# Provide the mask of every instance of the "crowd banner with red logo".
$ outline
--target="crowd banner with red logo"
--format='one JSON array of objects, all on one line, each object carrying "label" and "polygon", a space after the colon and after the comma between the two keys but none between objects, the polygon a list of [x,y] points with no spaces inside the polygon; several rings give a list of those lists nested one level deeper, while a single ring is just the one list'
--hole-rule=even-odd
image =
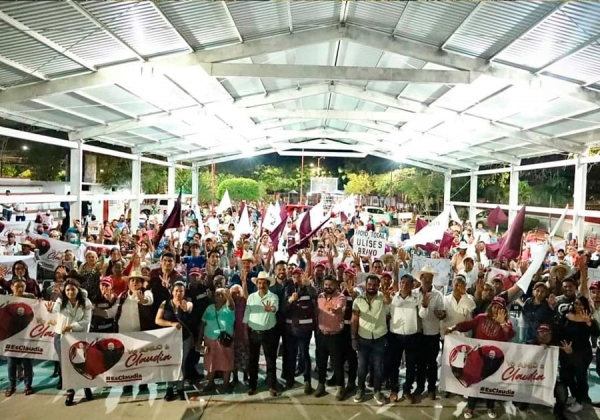
[{"label": "crowd banner with red logo", "polygon": [[[35,258],[33,254],[26,256],[0,256],[0,266],[4,267],[7,271],[5,278],[7,280],[12,280],[12,269],[15,262],[19,261],[23,261],[27,265],[29,277],[33,279],[37,279],[37,264]],[[2,322],[2,318],[0,316],[0,323]]]},{"label": "crowd banner with red logo", "polygon": [[56,315],[48,313],[43,302],[35,299],[16,298],[11,296],[0,295],[0,356],[37,359],[44,360],[58,360],[58,356],[54,348],[54,327]]},{"label": "crowd banner with red logo", "polygon": [[36,245],[39,255],[39,261],[42,266],[43,267],[49,270],[55,270],[63,258],[64,254],[68,249],[75,253],[78,247],[79,246],[62,241],[45,237],[41,235],[29,233],[22,239],[28,240]]},{"label": "crowd banner with red logo", "polygon": [[4,243],[8,241],[8,233],[14,233],[16,242],[21,242],[21,238],[25,236],[28,229],[30,225],[30,222],[14,222],[0,221],[0,242]]},{"label": "crowd banner with red logo", "polygon": [[63,384],[66,389],[73,389],[155,383],[181,380],[182,348],[182,331],[174,328],[164,328],[156,330],[123,334],[77,333],[64,334],[61,339],[61,364]]},{"label": "crowd banner with red logo", "polygon": [[449,333],[445,338],[440,380],[440,390],[470,397],[537,404],[550,406],[554,405],[554,390],[557,378],[559,349],[555,347],[548,347],[472,339]]}]

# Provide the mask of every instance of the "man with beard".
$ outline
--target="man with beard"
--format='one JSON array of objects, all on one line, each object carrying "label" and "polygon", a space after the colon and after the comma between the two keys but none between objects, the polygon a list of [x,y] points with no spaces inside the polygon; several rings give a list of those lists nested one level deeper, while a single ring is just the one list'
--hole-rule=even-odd
[{"label": "man with beard", "polygon": [[353,401],[359,403],[363,401],[365,390],[365,385],[368,368],[371,362],[374,367],[374,399],[380,405],[385,404],[385,398],[381,392],[384,349],[385,345],[385,334],[387,333],[386,318],[391,298],[389,292],[385,293],[379,292],[380,280],[377,275],[370,274],[367,278],[365,295],[357,297],[353,302],[352,333],[352,346],[358,353],[358,389]]},{"label": "man with beard", "polygon": [[343,339],[344,317],[346,302],[345,297],[339,291],[338,283],[336,278],[332,276],[325,277],[324,288],[324,292],[319,295],[317,302],[317,315],[318,329],[316,339],[316,352],[318,371],[318,386],[315,395],[317,398],[325,395],[325,383],[327,372],[327,360],[331,357],[337,387],[336,400],[341,401],[345,397],[343,361]]},{"label": "man with beard", "polygon": [[[304,392],[308,395],[312,393],[311,378],[311,362],[309,352],[310,343],[315,326],[317,293],[303,273],[301,276],[293,275],[293,286],[287,288],[283,301],[283,313],[285,317],[286,329],[283,336],[287,336],[284,359],[287,363],[284,372],[287,389],[293,387],[295,375],[294,371],[296,358],[299,353],[304,383]],[[286,272],[280,264],[279,274]]]},{"label": "man with beard", "polygon": [[[202,317],[206,309],[211,303],[208,291],[208,287],[201,280],[202,273],[200,269],[196,267],[191,269],[188,275],[188,285],[185,295],[193,303],[192,310],[189,317],[190,327],[193,334],[194,343],[197,343],[199,338],[199,329]],[[203,377],[195,368],[198,363],[201,355],[195,351],[190,351],[185,361],[186,365],[185,370],[187,377],[186,379],[192,382]]]},{"label": "man with beard", "polygon": [[323,292],[324,288],[324,279],[325,275],[326,265],[323,261],[320,261],[315,264],[313,272],[313,278],[311,282],[312,287],[316,290],[319,294]]}]

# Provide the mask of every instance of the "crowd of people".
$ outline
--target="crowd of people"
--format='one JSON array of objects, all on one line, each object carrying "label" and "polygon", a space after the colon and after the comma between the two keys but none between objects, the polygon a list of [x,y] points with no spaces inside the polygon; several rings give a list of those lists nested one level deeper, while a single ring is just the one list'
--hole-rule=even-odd
[{"label": "crowd of people", "polygon": [[[600,266],[600,247],[593,253],[580,250],[571,242],[566,249],[551,250],[525,293],[515,282],[530,267],[530,246],[538,240],[534,232],[523,235],[524,250],[518,259],[500,262],[485,257],[485,243],[474,240],[478,230],[487,232],[493,242],[496,236],[479,225],[453,222],[447,229],[456,236],[450,251],[446,254],[390,243],[383,258],[362,257],[351,252],[354,233],[358,230],[390,231],[386,223],[376,223],[357,206],[355,214],[329,221],[308,243],[308,247],[288,256],[287,247],[301,241],[295,213],[289,216],[279,242],[261,228],[261,214],[252,215],[253,234],[236,235],[237,213],[231,208],[221,217],[211,210],[185,211],[180,226],[157,238],[163,219],[148,219],[137,229],[131,229],[124,217],[106,224],[100,235],[83,235],[88,228],[75,220],[71,234],[111,246],[105,256],[88,249],[82,262],[68,252],[54,272],[54,282],[43,290],[28,274],[27,265],[19,260],[13,265],[11,281],[5,281],[1,271],[0,291],[19,297],[44,298],[48,311],[58,314],[55,345],[60,355],[60,335],[70,332],[126,333],[168,327],[181,328],[183,339],[183,381],[168,384],[165,400],[185,399],[185,383],[203,383],[203,393],[230,393],[245,383],[248,395],[255,395],[259,388],[259,359],[262,351],[266,364],[266,386],[271,397],[302,385],[304,394],[322,397],[331,392],[338,401],[351,396],[356,403],[362,402],[370,388],[377,404],[406,402],[411,405],[423,398],[438,399],[439,356],[447,334],[464,334],[481,340],[516,341],[534,345],[555,345],[561,348],[554,414],[562,420],[567,412],[578,413],[590,402],[588,377],[600,324],[600,281],[588,281],[588,269]],[[15,394],[19,375],[23,378],[26,394],[33,394],[31,360],[9,358],[7,397]],[[429,264],[415,272],[411,264],[415,255],[451,259],[450,281],[442,286],[435,280],[440,274]],[[468,397],[464,418],[472,418],[479,401]],[[489,418],[497,417],[493,398],[484,400]],[[66,405],[74,404],[74,390],[67,390]],[[22,243],[19,253],[32,251],[33,243]],[[508,274],[492,275],[492,267],[505,270]],[[59,361],[54,373],[62,387]],[[408,226],[402,226],[402,235],[408,239]],[[316,369],[317,387],[313,388],[313,369]],[[93,392],[85,389],[86,399],[93,399]],[[71,242],[68,230],[61,237]],[[400,384],[401,365],[406,371]],[[279,375],[276,359],[282,358]]]}]

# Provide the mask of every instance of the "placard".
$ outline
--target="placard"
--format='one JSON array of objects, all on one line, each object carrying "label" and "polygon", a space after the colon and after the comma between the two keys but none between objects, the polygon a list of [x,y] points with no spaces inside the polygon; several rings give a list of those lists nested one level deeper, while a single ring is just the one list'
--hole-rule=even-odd
[{"label": "placard", "polygon": [[369,256],[373,258],[381,258],[385,253],[385,248],[387,240],[387,234],[379,232],[369,231],[364,231],[356,230],[353,239],[353,251],[360,256]]},{"label": "placard", "polygon": [[35,244],[39,254],[39,263],[44,268],[53,271],[60,263],[64,256],[64,254],[67,250],[71,250],[75,254],[77,250],[78,246],[70,243],[45,237],[41,235],[30,233],[24,238]]},{"label": "placard", "polygon": [[27,230],[29,229],[31,222],[16,222],[0,221],[0,242],[4,243],[8,241],[8,234],[12,232],[15,236],[15,240],[19,243],[22,242],[22,238],[27,234]]},{"label": "placard", "polygon": [[[7,280],[12,280],[12,269],[15,262],[19,261],[23,261],[27,265],[29,277],[33,279],[37,279],[37,263],[33,254],[26,256],[0,256],[0,266],[4,267],[7,271],[5,278]],[[0,323],[2,322],[2,318],[0,316]]]},{"label": "placard", "polygon": [[431,265],[438,274],[434,278],[433,283],[437,286],[446,286],[449,284],[449,280],[451,271],[451,261],[448,259],[438,259],[430,258],[422,256],[415,255],[412,260],[412,275],[418,279],[417,275],[420,270],[427,265]]}]

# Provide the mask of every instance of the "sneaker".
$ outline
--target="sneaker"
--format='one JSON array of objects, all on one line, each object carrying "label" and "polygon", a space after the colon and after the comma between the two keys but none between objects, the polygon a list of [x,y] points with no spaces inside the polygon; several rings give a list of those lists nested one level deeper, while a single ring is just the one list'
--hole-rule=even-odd
[{"label": "sneaker", "polygon": [[495,419],[496,417],[497,419],[497,414],[495,410],[493,409],[488,409],[487,413],[489,418]]},{"label": "sneaker", "polygon": [[374,398],[378,405],[384,405],[386,401],[385,402],[385,397],[381,391],[377,391],[374,395]]},{"label": "sneaker", "polygon": [[472,419],[473,417],[473,411],[467,408],[463,413],[464,418],[467,419]]},{"label": "sneaker", "polygon": [[567,408],[567,412],[568,411],[571,413],[578,413],[583,410],[583,405],[577,402],[574,403],[574,404]]},{"label": "sneaker", "polygon": [[359,403],[363,401],[364,397],[364,390],[359,388],[356,393],[353,399],[353,400],[355,403]]},{"label": "sneaker", "polygon": [[337,389],[335,396],[335,399],[338,401],[342,401],[344,398],[346,394],[345,389],[343,386],[339,386]]},{"label": "sneaker", "polygon": [[313,393],[313,389],[310,381],[306,381],[305,383],[304,381],[304,393],[305,395],[309,395]]},{"label": "sneaker", "polygon": [[233,387],[232,383],[223,383],[220,388],[219,392],[222,394],[228,394],[232,392],[234,387]]},{"label": "sneaker", "polygon": [[325,385],[321,383],[319,383],[316,390],[315,395],[316,399],[317,398],[323,397],[326,393]]}]

